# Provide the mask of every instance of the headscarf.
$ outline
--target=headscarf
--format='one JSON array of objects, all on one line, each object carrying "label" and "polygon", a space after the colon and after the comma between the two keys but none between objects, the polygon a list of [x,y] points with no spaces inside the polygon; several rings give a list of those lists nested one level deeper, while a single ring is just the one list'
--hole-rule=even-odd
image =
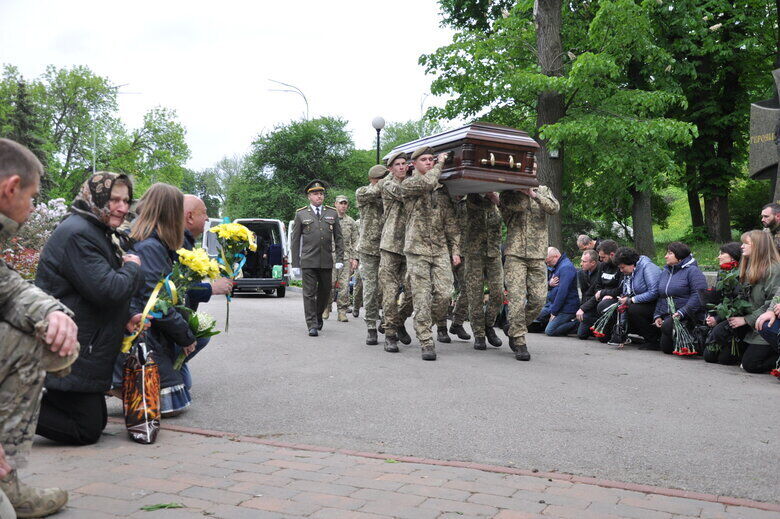
[{"label": "headscarf", "polygon": [[110,215],[109,203],[112,189],[118,179],[123,179],[128,186],[129,196],[131,202],[133,197],[132,188],[132,183],[127,175],[103,171],[94,174],[82,184],[79,193],[74,200],[72,204],[72,210],[77,213],[84,215],[90,215],[95,217],[107,227]]},{"label": "headscarf", "polygon": [[111,192],[117,180],[123,179],[128,187],[129,197],[131,201],[133,197],[132,182],[127,175],[103,171],[94,174],[82,184],[78,194],[71,205],[71,211],[82,216],[98,221],[105,230],[112,243],[114,252],[120,259],[130,245],[127,235],[119,232],[108,225],[110,214],[109,203],[111,196]]}]

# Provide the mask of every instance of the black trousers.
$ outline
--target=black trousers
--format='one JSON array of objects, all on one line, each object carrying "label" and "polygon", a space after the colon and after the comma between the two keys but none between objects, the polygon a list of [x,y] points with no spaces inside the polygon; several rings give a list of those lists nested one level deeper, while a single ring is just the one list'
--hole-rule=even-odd
[{"label": "black trousers", "polygon": [[[705,348],[703,355],[705,361],[711,363],[716,363],[724,365],[732,365],[739,364],[745,349],[744,338],[749,330],[749,326],[745,325],[735,329],[731,328],[727,320],[723,320],[714,327],[713,327],[708,337],[708,341],[716,344],[721,348],[718,350],[713,350],[709,348]],[[735,346],[735,350],[732,354],[732,337]]]},{"label": "black trousers", "polygon": [[319,321],[327,305],[328,305],[331,292],[332,274],[332,268],[322,269],[306,268],[302,268],[302,280],[303,288],[304,310],[307,327],[309,329],[317,327]]},{"label": "black trousers", "polygon": [[653,315],[655,311],[655,302],[641,303],[633,303],[629,302],[627,310],[628,328],[629,333],[636,334],[642,336],[646,343],[657,343],[659,339],[659,330],[653,323]]},{"label": "black trousers", "polygon": [[588,339],[592,334],[590,328],[594,323],[598,316],[597,312],[595,310],[591,311],[584,312],[583,321],[579,323],[577,330],[577,335],[579,339],[584,340]]},{"label": "black trousers", "polygon": [[750,373],[767,373],[776,367],[778,359],[778,351],[772,346],[768,344],[754,344],[746,343],[747,347],[742,358],[742,366],[744,370]]},{"label": "black trousers", "polygon": [[96,443],[99,439],[107,423],[107,411],[104,393],[82,393],[47,390],[42,399],[39,419],[37,425],[36,434],[55,441],[72,445],[86,445]]}]

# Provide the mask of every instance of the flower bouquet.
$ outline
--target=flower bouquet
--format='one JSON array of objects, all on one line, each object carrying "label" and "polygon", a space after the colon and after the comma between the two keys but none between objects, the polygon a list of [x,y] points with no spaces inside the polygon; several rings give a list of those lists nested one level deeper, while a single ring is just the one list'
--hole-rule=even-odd
[{"label": "flower bouquet", "polygon": [[620,303],[616,302],[606,308],[602,314],[594,323],[590,328],[596,338],[602,338],[606,336],[606,330]]},{"label": "flower bouquet", "polygon": [[[750,287],[741,283],[739,279],[739,270],[732,268],[723,270],[727,273],[721,277],[716,284],[715,290],[719,297],[719,302],[710,302],[706,304],[709,311],[716,315],[722,320],[732,317],[743,316],[751,312],[752,306],[748,299]],[[737,338],[733,331],[729,326],[728,331],[730,336],[731,346],[731,353],[734,357],[739,355]],[[717,351],[720,349],[719,345],[709,342],[707,346],[708,350]]]},{"label": "flower bouquet", "polygon": [[674,350],[672,353],[679,356],[690,356],[697,355],[696,344],[694,338],[688,330],[682,323],[680,319],[676,314],[676,306],[673,297],[668,297],[667,299],[669,310],[672,316],[673,322],[672,336],[674,345]]},{"label": "flower bouquet", "polygon": [[[188,323],[196,338],[196,339],[207,338],[214,336],[222,332],[215,330],[216,320],[210,315],[200,312],[195,312],[188,309],[189,313]],[[181,369],[187,356],[184,352],[181,352],[174,363],[173,367],[176,371]]]},{"label": "flower bouquet", "polygon": [[[218,260],[220,269],[225,277],[235,280],[246,261],[246,250],[254,251],[258,250],[254,235],[247,227],[237,223],[224,223],[211,228],[209,232],[216,234],[220,249]],[[228,333],[229,323],[229,314],[231,298],[230,293],[226,297],[227,304],[225,332]]]}]

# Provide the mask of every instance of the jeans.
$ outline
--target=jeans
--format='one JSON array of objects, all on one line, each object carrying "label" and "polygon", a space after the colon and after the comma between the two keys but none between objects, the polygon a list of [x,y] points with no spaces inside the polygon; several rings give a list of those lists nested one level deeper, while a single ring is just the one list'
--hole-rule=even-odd
[{"label": "jeans", "polygon": [[577,331],[577,335],[579,339],[583,340],[587,340],[592,334],[590,328],[595,322],[598,316],[596,310],[584,312],[583,320],[578,324]]},{"label": "jeans", "polygon": [[580,323],[574,319],[576,314],[570,313],[560,313],[550,320],[545,329],[545,334],[549,336],[565,336],[577,329]]}]

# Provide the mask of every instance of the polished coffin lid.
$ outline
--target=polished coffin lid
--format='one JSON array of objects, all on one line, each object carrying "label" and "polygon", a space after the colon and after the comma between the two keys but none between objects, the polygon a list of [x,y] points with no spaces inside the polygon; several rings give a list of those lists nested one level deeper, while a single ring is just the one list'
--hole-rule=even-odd
[{"label": "polished coffin lid", "polygon": [[385,158],[398,151],[402,151],[409,154],[421,146],[431,146],[436,153],[449,152],[440,180],[447,185],[449,192],[454,195],[516,189],[520,187],[537,187],[539,183],[533,172],[534,155],[540,147],[526,132],[505,126],[481,122],[477,122],[470,125],[406,143],[393,149]]}]

